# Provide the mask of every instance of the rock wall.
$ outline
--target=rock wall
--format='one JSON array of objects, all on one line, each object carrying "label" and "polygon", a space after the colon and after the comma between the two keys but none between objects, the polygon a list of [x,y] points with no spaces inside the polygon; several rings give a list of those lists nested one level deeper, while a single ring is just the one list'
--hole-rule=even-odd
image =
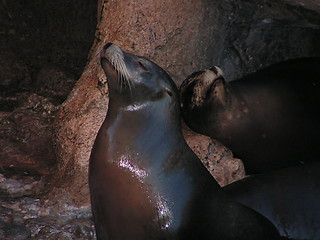
[{"label": "rock wall", "polygon": [[319,14],[311,10],[277,1],[258,1],[186,0],[177,1],[171,0],[164,1],[160,0],[130,1],[119,0],[117,1],[99,1],[98,22],[95,42],[92,47],[88,63],[82,75],[57,115],[55,123],[55,143],[58,162],[58,170],[55,174],[52,194],[62,194],[66,191],[70,193],[71,199],[76,203],[83,204],[88,202],[88,191],[86,175],[89,156],[93,141],[107,111],[107,97],[106,80],[99,66],[98,54],[101,48],[106,42],[115,42],[127,51],[149,58],[164,68],[173,78],[178,86],[187,75],[197,70],[215,65],[220,65],[228,79],[232,80],[246,73],[251,72],[269,64],[290,58],[320,55],[319,40]]},{"label": "rock wall", "polygon": [[293,6],[281,1],[251,1],[230,1],[230,8],[228,12],[229,18],[226,22],[222,32],[224,40],[223,47],[217,52],[212,51],[212,62],[220,66],[229,80],[233,80],[271,64],[289,59],[310,56],[319,56],[320,52],[320,48],[317,39],[320,39],[320,17],[319,13],[315,11],[311,11],[300,6]]}]

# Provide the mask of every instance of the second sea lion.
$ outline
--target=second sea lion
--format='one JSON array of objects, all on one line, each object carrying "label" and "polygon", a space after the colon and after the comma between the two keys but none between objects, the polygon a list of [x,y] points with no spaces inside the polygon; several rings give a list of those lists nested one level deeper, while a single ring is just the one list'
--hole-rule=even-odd
[{"label": "second sea lion", "polygon": [[314,162],[299,166],[295,166],[276,170],[261,174],[253,175],[224,187],[224,191],[228,194],[235,200],[257,211],[268,218],[277,228],[282,236],[286,236],[290,239],[302,239],[307,240],[316,239],[320,239],[320,162]]},{"label": "second sea lion", "polygon": [[234,81],[226,82],[220,69],[216,67],[194,73],[185,80],[180,87],[180,93],[183,116],[186,123],[192,130],[216,139],[220,141],[232,150],[235,156],[243,160],[247,174],[258,173],[293,165],[297,165],[318,160],[318,150],[320,130],[320,58],[307,58],[291,60],[276,64]]}]

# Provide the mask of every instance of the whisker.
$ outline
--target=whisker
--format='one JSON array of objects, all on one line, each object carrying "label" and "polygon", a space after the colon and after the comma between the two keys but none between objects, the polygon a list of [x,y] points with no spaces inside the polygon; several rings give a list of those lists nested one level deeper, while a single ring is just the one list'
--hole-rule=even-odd
[{"label": "whisker", "polygon": [[108,57],[109,55],[109,60],[112,65],[115,69],[118,75],[118,78],[120,87],[120,91],[124,90],[123,89],[123,88],[128,87],[129,90],[132,95],[132,89],[134,86],[133,82],[130,79],[130,75],[127,68],[124,60],[124,56],[122,52],[117,48],[109,48]]},{"label": "whisker", "polygon": [[120,80],[121,84],[121,89],[126,85],[127,85],[131,93],[132,91],[132,84],[130,80],[130,76],[124,62],[123,56],[117,54],[114,62],[114,65],[119,75]]}]

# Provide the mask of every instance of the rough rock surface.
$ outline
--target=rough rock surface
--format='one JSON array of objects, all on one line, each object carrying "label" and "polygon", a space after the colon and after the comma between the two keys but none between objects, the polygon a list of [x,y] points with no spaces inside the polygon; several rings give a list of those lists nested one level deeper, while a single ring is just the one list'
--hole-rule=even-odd
[{"label": "rough rock surface", "polygon": [[320,2],[317,0],[283,0],[289,4],[306,8],[307,9],[320,13]]},{"label": "rough rock surface", "polygon": [[37,239],[59,239],[63,240],[82,239],[95,239],[94,227],[91,218],[91,210],[89,206],[85,207],[77,207],[65,204],[58,207],[60,209],[49,208],[41,201],[39,193],[45,186],[46,182],[44,178],[34,176],[11,174],[0,174],[0,239],[12,240]]},{"label": "rough rock surface", "polygon": [[14,111],[10,112],[0,112],[0,120],[2,124],[0,126],[0,166],[3,172],[6,169],[14,169],[14,171],[31,173],[34,174],[49,174],[51,168],[56,160],[52,142],[52,126],[54,115],[58,107],[54,105],[46,98],[33,94],[20,93],[14,97],[6,98],[0,98],[0,102],[10,102],[16,106]]},{"label": "rough rock surface", "polygon": [[[309,10],[298,5],[289,5],[283,1],[266,0],[262,1],[248,0],[250,1],[228,1],[223,3],[225,15],[226,16],[219,32],[215,32],[211,37],[215,43],[219,43],[219,45],[209,49],[211,56],[211,64],[220,66],[224,72],[227,80],[233,80],[274,63],[294,58],[320,55],[320,49],[317,39],[320,39],[320,16],[318,12]],[[218,34],[220,39],[215,36]]]},{"label": "rough rock surface", "polygon": [[233,157],[233,153],[219,142],[211,138],[194,132],[185,126],[184,125],[183,132],[184,136],[189,146],[193,150],[216,180],[222,187],[245,177],[245,169],[243,164],[241,160]]}]

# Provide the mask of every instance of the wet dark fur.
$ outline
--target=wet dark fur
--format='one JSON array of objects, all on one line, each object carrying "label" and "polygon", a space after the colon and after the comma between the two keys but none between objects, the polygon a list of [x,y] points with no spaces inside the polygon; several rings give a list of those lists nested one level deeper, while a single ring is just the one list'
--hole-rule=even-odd
[{"label": "wet dark fur", "polygon": [[207,91],[204,101],[196,106],[193,95],[194,87],[197,83],[189,79],[196,79],[201,82],[204,75],[194,74],[183,83],[180,89],[183,109],[183,116],[187,125],[195,131],[219,140],[233,151],[234,155],[242,159],[245,165],[247,173],[257,173],[294,165],[300,165],[306,162],[318,161],[320,125],[320,58],[309,58],[292,60],[273,65],[235,81],[219,83],[219,89],[215,91],[215,82],[203,91]]}]

